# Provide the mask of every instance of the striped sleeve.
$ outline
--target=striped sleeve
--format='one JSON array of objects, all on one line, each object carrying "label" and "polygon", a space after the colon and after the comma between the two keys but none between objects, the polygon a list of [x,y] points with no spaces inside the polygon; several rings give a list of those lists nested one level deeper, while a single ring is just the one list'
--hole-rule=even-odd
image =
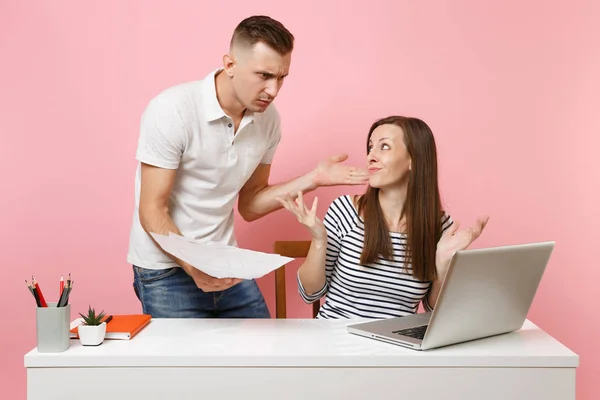
[{"label": "striped sleeve", "polygon": [[442,217],[442,233],[446,231],[449,227],[453,225],[453,221],[450,215],[446,213],[444,213]]},{"label": "striped sleeve", "polygon": [[[441,221],[442,229],[442,233],[446,231],[449,227],[453,225],[453,221],[449,214],[444,213],[442,216],[442,223]],[[431,306],[429,302],[429,290],[431,289],[432,285],[431,283],[427,295],[424,296],[422,300],[423,306],[426,312],[431,312],[435,308]]]},{"label": "striped sleeve", "polygon": [[340,199],[336,199],[330,206],[327,211],[323,220],[323,223],[327,233],[327,242],[325,266],[325,270],[326,280],[324,286],[318,291],[312,294],[308,294],[305,290],[300,279],[299,274],[297,274],[297,279],[299,294],[306,303],[312,303],[320,299],[327,293],[333,270],[341,248],[341,240],[343,236],[341,220],[343,210]]}]

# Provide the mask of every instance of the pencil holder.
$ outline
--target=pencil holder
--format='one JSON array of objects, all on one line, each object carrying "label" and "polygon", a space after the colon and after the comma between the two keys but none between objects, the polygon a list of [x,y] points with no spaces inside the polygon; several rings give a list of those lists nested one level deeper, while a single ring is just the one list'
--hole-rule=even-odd
[{"label": "pencil holder", "polygon": [[37,307],[36,312],[36,325],[37,347],[38,352],[45,353],[53,353],[66,351],[69,347],[70,331],[69,333],[70,323],[70,304],[63,307],[56,307],[57,303],[48,302],[48,307]]}]

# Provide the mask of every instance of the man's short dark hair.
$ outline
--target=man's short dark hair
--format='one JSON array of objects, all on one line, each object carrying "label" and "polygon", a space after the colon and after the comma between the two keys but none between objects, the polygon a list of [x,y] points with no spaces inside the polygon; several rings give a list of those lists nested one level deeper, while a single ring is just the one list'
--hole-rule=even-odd
[{"label": "man's short dark hair", "polygon": [[293,49],[294,41],[294,37],[285,27],[282,23],[270,17],[259,15],[249,17],[241,21],[235,29],[230,44],[232,48],[235,46],[253,47],[256,43],[261,42],[272,48],[281,55],[289,54]]}]

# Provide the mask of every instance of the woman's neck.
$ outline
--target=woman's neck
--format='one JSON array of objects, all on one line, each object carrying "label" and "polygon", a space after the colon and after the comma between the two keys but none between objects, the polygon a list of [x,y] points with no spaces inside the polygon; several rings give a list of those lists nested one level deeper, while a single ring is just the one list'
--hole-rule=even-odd
[{"label": "woman's neck", "polygon": [[402,218],[402,211],[406,201],[407,189],[406,185],[402,188],[394,189],[380,189],[378,197],[380,205],[387,222],[389,230],[395,232],[403,232],[405,229],[405,218]]}]

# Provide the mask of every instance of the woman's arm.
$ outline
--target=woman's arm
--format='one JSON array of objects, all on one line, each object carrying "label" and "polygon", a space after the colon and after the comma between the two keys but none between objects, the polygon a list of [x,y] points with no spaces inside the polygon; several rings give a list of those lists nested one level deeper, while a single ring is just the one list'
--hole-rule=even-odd
[{"label": "woman's arm", "polygon": [[338,224],[335,214],[332,210],[333,204],[328,210],[322,223],[316,215],[318,200],[316,196],[310,211],[304,204],[302,193],[299,193],[295,202],[288,196],[283,199],[278,199],[285,209],[293,213],[302,224],[306,226],[311,235],[312,239],[308,254],[298,271],[297,277],[299,293],[306,303],[312,303],[327,293],[328,285],[339,250],[340,244]]},{"label": "woman's arm", "polygon": [[437,275],[437,279],[433,281],[429,290],[427,297],[427,303],[426,307],[431,309],[427,311],[432,311],[435,307],[447,270],[449,263],[442,260],[438,261],[436,256],[436,268],[438,272]]},{"label": "woman's arm", "polygon": [[432,310],[436,303],[451,260],[456,251],[467,249],[471,244],[475,240],[480,236],[490,217],[485,216],[478,218],[475,225],[463,230],[458,230],[460,223],[457,221],[452,223],[445,229],[437,245],[436,254],[436,264],[437,276],[436,280],[432,282],[429,292],[427,296],[427,301]]},{"label": "woman's arm", "polygon": [[322,240],[313,239],[309,251],[305,260],[300,267],[298,271],[298,277],[299,283],[302,287],[303,291],[308,297],[321,291],[326,286],[326,270],[325,272],[326,257],[327,241],[323,242]]}]

